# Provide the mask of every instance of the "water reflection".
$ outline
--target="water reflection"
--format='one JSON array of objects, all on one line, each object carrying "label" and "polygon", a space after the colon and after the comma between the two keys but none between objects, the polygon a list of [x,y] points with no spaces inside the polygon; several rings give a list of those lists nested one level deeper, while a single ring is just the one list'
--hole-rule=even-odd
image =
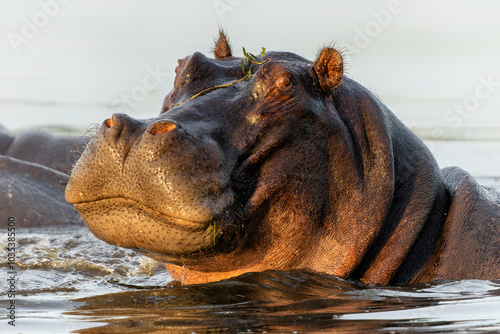
[{"label": "water reflection", "polygon": [[[15,333],[46,333],[49,327],[51,333],[188,333],[294,332],[336,332],[395,333],[422,332],[429,333],[500,332],[500,281],[485,281],[475,280],[439,282],[401,287],[369,287],[326,275],[298,271],[255,273],[216,283],[188,286],[176,286],[169,283],[171,279],[162,264],[129,250],[107,244],[95,238],[85,227],[69,226],[65,228],[36,228],[20,231],[18,237],[19,249],[16,265],[20,278],[17,285],[16,304],[19,316]],[[7,256],[0,264],[0,276],[7,277]],[[9,303],[6,293],[0,295],[0,304]],[[0,252],[6,243],[5,234],[0,236]],[[6,279],[0,282],[0,290],[7,291]],[[497,180],[490,185],[499,186]]]},{"label": "water reflection", "polygon": [[[478,298],[478,291],[498,308],[500,304],[500,283],[470,280],[473,290],[470,295],[464,294],[463,282],[423,284],[406,287],[369,287],[325,275],[301,271],[252,273],[222,282],[189,286],[172,286],[164,289],[130,291],[78,299],[78,307],[67,314],[85,317],[93,321],[106,322],[107,325],[78,331],[78,333],[134,333],[157,332],[179,333],[190,332],[205,333],[274,332],[333,331],[344,332],[355,331],[378,332],[416,329],[438,331],[443,328],[451,330],[458,319],[443,320],[433,319],[433,315],[424,311],[445,302]],[[498,318],[493,323],[483,322],[471,324],[486,329],[490,326],[500,326]],[[401,311],[406,312],[402,317],[390,315]],[[463,331],[468,325],[462,322],[458,327]]]}]

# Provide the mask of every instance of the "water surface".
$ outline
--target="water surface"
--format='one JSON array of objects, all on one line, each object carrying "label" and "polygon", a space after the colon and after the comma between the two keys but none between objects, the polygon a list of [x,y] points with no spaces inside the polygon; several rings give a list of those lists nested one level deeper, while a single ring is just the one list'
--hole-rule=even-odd
[{"label": "water surface", "polygon": [[[379,332],[383,333],[400,332],[435,333],[494,332],[500,331],[500,281],[465,280],[436,282],[402,287],[370,287],[326,275],[300,271],[253,273],[216,283],[188,286],[175,285],[162,264],[132,251],[107,244],[95,238],[84,226],[76,225],[63,228],[17,229],[18,246],[16,264],[16,325],[15,330],[3,320],[0,324],[2,333],[40,333],[49,328],[51,333],[144,333],[149,332],[182,333],[219,333],[337,331]],[[0,277],[8,277],[7,261],[0,264]],[[0,296],[1,305],[6,305],[11,299],[4,292]],[[2,279],[0,286],[2,291],[7,291],[9,285]],[[1,245],[5,244],[6,236],[0,236]],[[494,180],[490,180],[492,184],[499,184]]]}]

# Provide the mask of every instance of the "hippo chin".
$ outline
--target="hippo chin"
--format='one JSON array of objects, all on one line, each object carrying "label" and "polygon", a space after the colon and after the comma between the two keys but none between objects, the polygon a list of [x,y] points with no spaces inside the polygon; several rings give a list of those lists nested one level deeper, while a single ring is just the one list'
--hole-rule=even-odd
[{"label": "hippo chin", "polygon": [[179,61],[173,90],[166,98],[160,115],[156,118],[137,120],[123,114],[115,114],[103,123],[96,138],[91,141],[73,170],[66,192],[66,201],[73,203],[92,232],[99,238],[113,244],[135,249],[165,263],[173,278],[188,284],[214,281],[254,271],[305,269],[376,284],[403,284],[442,279],[500,279],[500,197],[495,191],[480,186],[465,172],[457,168],[440,169],[427,147],[370,92],[359,84],[343,75],[343,59],[333,48],[324,48],[314,62],[288,52],[265,52],[260,57],[235,58],[222,32],[215,46],[215,60],[196,53]]}]

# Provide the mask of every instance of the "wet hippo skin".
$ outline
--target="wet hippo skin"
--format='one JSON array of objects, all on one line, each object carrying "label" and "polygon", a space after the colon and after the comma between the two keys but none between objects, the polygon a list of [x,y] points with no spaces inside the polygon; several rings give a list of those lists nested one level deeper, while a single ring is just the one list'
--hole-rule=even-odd
[{"label": "wet hippo skin", "polygon": [[15,218],[16,228],[65,224],[71,224],[78,220],[79,215],[70,204],[64,200],[64,190],[69,178],[69,173],[74,162],[78,158],[89,139],[85,137],[72,138],[65,136],[56,136],[40,130],[30,130],[16,135],[0,125],[0,217],[1,215],[0,227],[6,227],[9,217]]},{"label": "wet hippo skin", "polygon": [[15,135],[0,124],[0,155],[10,156],[19,160],[37,163],[64,173],[69,174],[74,163],[78,158],[82,152],[89,138],[84,136],[73,136],[53,135],[45,131],[39,130],[29,130]]},{"label": "wet hippo skin", "polygon": [[499,194],[477,184],[470,175],[458,168],[440,169],[427,147],[385,107],[379,99],[365,88],[344,75],[342,56],[333,48],[324,48],[313,62],[288,52],[269,52],[251,59],[234,57],[225,36],[222,32],[214,48],[215,60],[198,53],[179,60],[173,89],[166,98],[160,116],[140,121],[124,114],[116,114],[104,121],[96,137],[89,144],[73,170],[66,192],[67,201],[74,204],[91,231],[99,238],[110,243],[134,249],[165,263],[173,278],[185,284],[216,281],[248,272],[275,270],[306,269],[375,284],[403,284],[441,279],[500,279]]}]

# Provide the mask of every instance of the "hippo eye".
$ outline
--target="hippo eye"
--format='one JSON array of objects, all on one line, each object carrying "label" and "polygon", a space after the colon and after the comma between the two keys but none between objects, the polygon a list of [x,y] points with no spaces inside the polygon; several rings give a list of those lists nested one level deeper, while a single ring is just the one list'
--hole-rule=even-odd
[{"label": "hippo eye", "polygon": [[293,86],[291,77],[287,74],[284,74],[277,78],[276,82],[276,86],[282,91],[289,91],[292,87]]}]

